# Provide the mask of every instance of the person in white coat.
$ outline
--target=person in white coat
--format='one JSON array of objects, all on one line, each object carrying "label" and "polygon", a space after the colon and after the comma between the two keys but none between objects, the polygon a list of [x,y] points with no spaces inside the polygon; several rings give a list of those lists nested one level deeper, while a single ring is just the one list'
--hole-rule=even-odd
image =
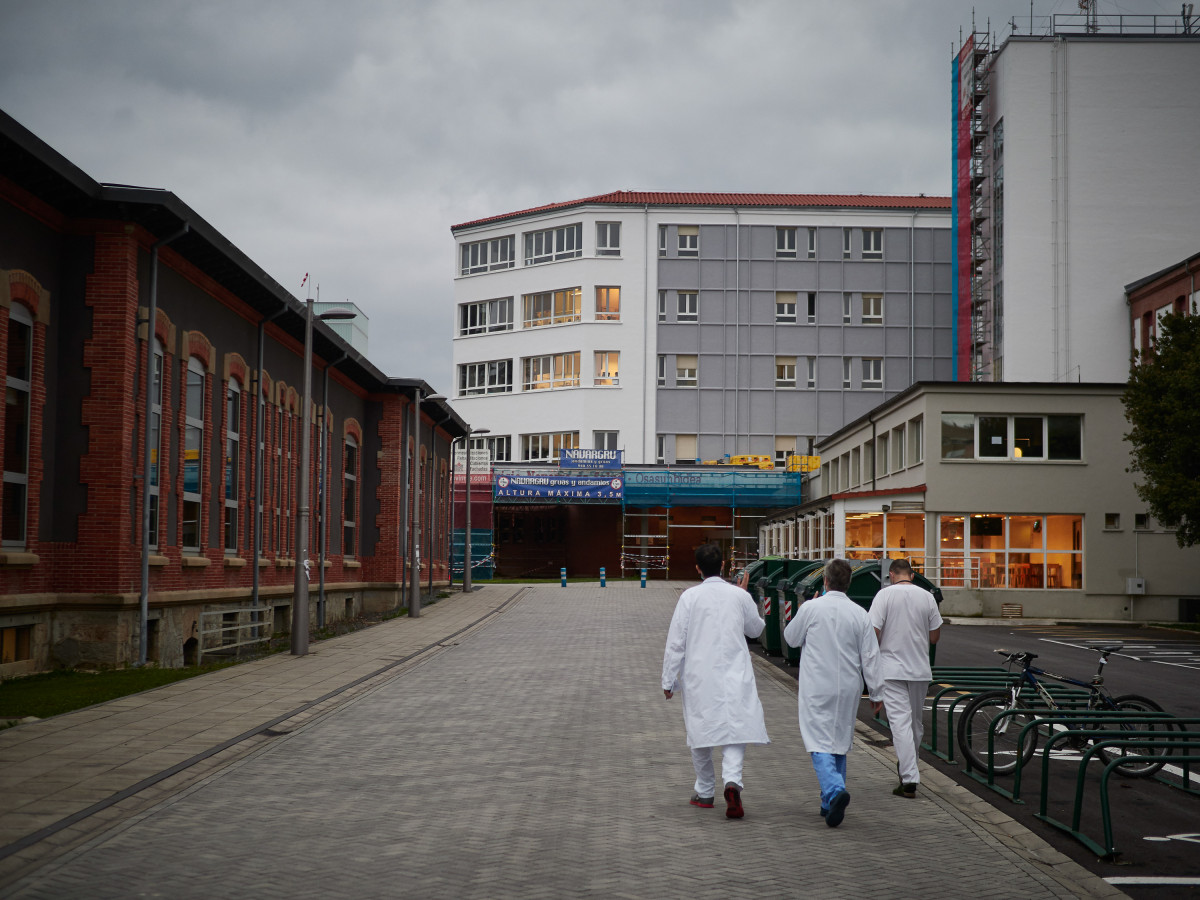
[{"label": "person in white coat", "polygon": [[695,550],[696,567],[704,582],[681,593],[672,619],[664,652],[661,684],[666,700],[682,689],[684,723],[696,777],[691,805],[712,808],[715,796],[715,775],[711,749],[722,747],[722,776],[727,818],[742,818],[743,764],[746,744],[769,744],[746,637],[757,637],[766,627],[751,596],[743,588],[727,583],[721,576],[723,562],[719,546],[706,543]]},{"label": "person in white coat", "polygon": [[914,799],[919,781],[918,750],[923,734],[923,709],[932,675],[928,647],[938,641],[942,622],[935,598],[930,592],[913,583],[913,571],[908,559],[895,559],[889,564],[889,584],[875,595],[869,613],[879,642],[884,705],[898,762],[899,785],[892,791],[899,796]]},{"label": "person in white coat", "polygon": [[851,796],[846,788],[846,756],[852,744],[857,711],[865,681],[874,711],[882,707],[877,639],[867,612],[846,596],[852,571],[845,559],[833,559],[824,567],[825,594],[805,601],[792,621],[785,627],[784,638],[789,645],[801,649],[798,688],[799,725],[804,745],[810,754],[820,786],[821,814],[829,827],[837,827],[842,821]]}]

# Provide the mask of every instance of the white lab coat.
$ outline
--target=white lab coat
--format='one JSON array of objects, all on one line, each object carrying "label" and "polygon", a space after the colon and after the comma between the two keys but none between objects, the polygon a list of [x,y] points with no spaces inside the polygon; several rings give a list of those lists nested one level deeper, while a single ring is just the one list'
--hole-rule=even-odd
[{"label": "white lab coat", "polygon": [[841,592],[832,591],[803,603],[795,617],[784,629],[784,639],[790,646],[802,648],[798,681],[799,727],[807,752],[846,754],[851,747],[855,721],[865,679],[871,700],[880,700],[882,687],[879,669],[878,645],[869,614]]},{"label": "white lab coat", "polygon": [[690,748],[769,743],[746,637],[757,637],[766,626],[749,594],[716,575],[683,592],[679,599],[670,626],[663,658],[662,689],[676,691],[681,689],[687,742]]}]

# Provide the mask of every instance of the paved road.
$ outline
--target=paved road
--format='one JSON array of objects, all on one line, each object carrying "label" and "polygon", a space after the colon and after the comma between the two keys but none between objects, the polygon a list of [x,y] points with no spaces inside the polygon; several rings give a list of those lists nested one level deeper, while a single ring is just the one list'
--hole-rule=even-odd
[{"label": "paved road", "polygon": [[[1200,636],[1193,633],[1115,624],[1045,625],[1014,622],[991,625],[950,625],[945,629],[936,660],[942,665],[989,666],[1003,664],[992,649],[1028,650],[1038,654],[1036,666],[1087,681],[1096,670],[1098,656],[1084,645],[1088,640],[1123,641],[1126,647],[1111,656],[1105,672],[1105,686],[1115,694],[1137,693],[1154,699],[1167,710],[1181,716],[1200,716]],[[1075,840],[1036,820],[1038,776],[1024,786],[1027,805],[1017,806],[966,777],[958,766],[923,756],[968,789],[1013,816],[1068,855],[1102,877],[1118,879],[1124,891],[1137,898],[1195,897],[1200,891],[1200,799],[1147,780],[1115,779],[1112,795],[1117,845],[1122,851],[1121,865],[1102,862]],[[1052,765],[1051,796],[1054,817],[1070,820],[1079,753],[1060,752]],[[1093,784],[1084,818],[1099,830],[1098,793]],[[1169,885],[1156,879],[1183,882]]]},{"label": "paved road", "polygon": [[[660,583],[646,590],[628,585],[531,588],[481,626],[439,643],[409,664],[381,675],[296,726],[279,722],[253,751],[138,813],[97,831],[90,839],[0,888],[0,896],[28,898],[227,897],[687,897],[925,897],[952,893],[976,898],[1120,896],[1018,825],[932,771],[917,801],[893,797],[894,757],[867,731],[850,759],[851,804],[842,827],[829,830],[817,813],[817,787],[795,725],[795,684],[768,664],[759,667],[759,687],[773,744],[748,751],[744,820],[688,806],[692,777],[678,701],[664,702],[659,686],[662,644],[680,584]],[[297,699],[315,699],[302,659],[289,664]],[[9,763],[21,747],[35,759],[36,731],[19,743],[0,741],[0,762]],[[394,636],[400,644],[413,623],[398,619],[361,634]],[[419,622],[426,629],[458,601],[451,599],[430,609]],[[339,637],[343,653],[367,636]],[[285,678],[273,681],[275,692],[287,693]]]}]

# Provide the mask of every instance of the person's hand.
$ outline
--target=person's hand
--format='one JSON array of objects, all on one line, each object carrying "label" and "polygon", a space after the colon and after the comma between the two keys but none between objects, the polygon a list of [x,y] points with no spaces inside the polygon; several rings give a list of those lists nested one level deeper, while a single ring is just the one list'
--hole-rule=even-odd
[{"label": "person's hand", "polygon": [[665,699],[670,700],[673,696],[673,691],[665,689],[663,691]]},{"label": "person's hand", "polygon": [[873,713],[873,714],[878,715],[882,711],[883,707],[882,701],[870,701]]},{"label": "person's hand", "polygon": [[743,569],[736,582],[737,586],[744,590],[748,590],[749,574],[748,570]]}]

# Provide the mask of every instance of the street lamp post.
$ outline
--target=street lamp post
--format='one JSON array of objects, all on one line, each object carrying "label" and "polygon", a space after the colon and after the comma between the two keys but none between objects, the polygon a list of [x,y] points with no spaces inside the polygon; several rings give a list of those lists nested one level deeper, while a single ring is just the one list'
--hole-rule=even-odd
[{"label": "street lamp post", "polygon": [[421,481],[420,451],[421,447],[420,411],[422,402],[426,400],[437,401],[444,401],[447,397],[436,393],[422,397],[421,387],[415,387],[414,392],[414,425],[413,432],[416,438],[413,457],[413,466],[415,474],[413,482],[413,508],[412,531],[410,543],[411,557],[409,616],[415,618],[420,616],[421,608],[420,585],[420,542],[418,535],[423,523],[420,499]]},{"label": "street lamp post", "polygon": [[472,498],[471,471],[471,458],[472,450],[470,438],[474,435],[490,433],[490,429],[485,427],[478,429],[468,429],[468,434],[466,442],[465,481],[466,504],[465,513],[464,569],[462,591],[470,592],[472,588],[471,570],[472,558],[471,506]]},{"label": "street lamp post", "polygon": [[[290,643],[292,655],[304,655],[308,653],[309,629],[308,555],[311,512],[309,494],[309,467],[311,452],[311,422],[313,297],[306,299],[303,365],[302,421],[296,529],[297,564],[295,569],[291,638]],[[353,313],[335,310],[322,314],[321,318],[353,318]]]}]

